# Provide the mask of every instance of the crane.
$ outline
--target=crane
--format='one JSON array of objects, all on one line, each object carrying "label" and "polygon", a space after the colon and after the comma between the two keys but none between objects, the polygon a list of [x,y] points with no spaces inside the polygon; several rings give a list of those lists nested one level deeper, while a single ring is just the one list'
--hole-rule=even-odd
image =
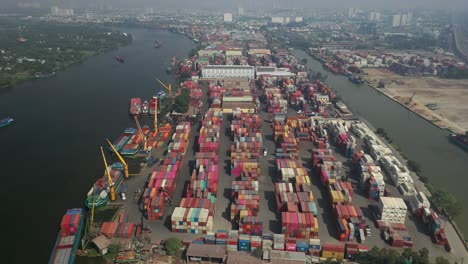
[{"label": "crane", "polygon": [[159,98],[157,97],[155,97],[155,107],[154,112],[155,110],[154,117],[154,130],[157,135],[158,132],[158,115],[159,103],[158,105]]},{"label": "crane", "polygon": [[146,152],[147,148],[147,139],[145,134],[144,133],[138,120],[138,117],[136,116],[134,116],[135,121],[140,135],[142,138],[144,144],[143,148]]},{"label": "crane", "polygon": [[166,85],[161,81],[158,79],[156,79],[162,86],[168,90],[169,97],[172,97],[172,84],[170,83],[167,84],[169,85]]},{"label": "crane", "polygon": [[106,170],[106,172],[108,179],[110,190],[110,199],[111,201],[115,201],[116,197],[114,184],[111,177],[109,169],[105,156],[102,146],[100,147],[101,151],[105,166]]},{"label": "crane", "polygon": [[129,174],[128,166],[124,159],[123,158],[120,154],[115,148],[113,144],[107,139],[106,140],[123,165],[124,167],[124,173],[126,178],[128,178]]}]

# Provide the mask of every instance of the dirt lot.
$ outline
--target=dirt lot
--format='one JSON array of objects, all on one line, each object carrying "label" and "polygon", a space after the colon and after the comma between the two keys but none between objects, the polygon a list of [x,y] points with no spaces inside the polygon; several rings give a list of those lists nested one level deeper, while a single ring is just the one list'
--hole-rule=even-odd
[{"label": "dirt lot", "polygon": [[[432,77],[405,77],[394,73],[386,69],[366,69],[366,78],[372,86],[377,87],[377,83],[382,80],[385,84],[385,88],[377,88],[380,90],[395,100],[396,100],[441,128],[447,128],[453,131],[461,133],[468,129],[468,80],[449,80]],[[426,104],[436,104],[433,110],[428,108]],[[409,100],[414,95],[413,100]]]}]

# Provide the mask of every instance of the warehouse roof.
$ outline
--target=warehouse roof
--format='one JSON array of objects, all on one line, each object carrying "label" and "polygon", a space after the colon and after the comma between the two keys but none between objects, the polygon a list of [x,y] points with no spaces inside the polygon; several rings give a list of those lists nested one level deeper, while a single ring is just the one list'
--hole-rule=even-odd
[{"label": "warehouse roof", "polygon": [[197,244],[193,244],[193,243],[189,245],[189,246],[186,253],[187,257],[194,257],[209,258],[213,258],[224,259],[226,255],[226,251],[220,246],[215,245]]},{"label": "warehouse roof", "polygon": [[111,243],[109,239],[108,239],[103,235],[101,235],[92,240],[92,241],[98,248],[98,249],[102,250],[108,247]]},{"label": "warehouse roof", "polygon": [[304,253],[302,252],[294,252],[282,251],[272,250],[270,253],[270,259],[271,263],[286,264],[293,264],[306,263],[306,257]]},{"label": "warehouse roof", "polygon": [[253,66],[245,65],[207,65],[202,68],[203,69],[251,69],[255,68]]},{"label": "warehouse roof", "polygon": [[236,264],[240,263],[247,264],[263,264],[263,261],[252,256],[244,252],[234,251],[230,251],[229,253],[228,251],[228,256],[226,264]]}]

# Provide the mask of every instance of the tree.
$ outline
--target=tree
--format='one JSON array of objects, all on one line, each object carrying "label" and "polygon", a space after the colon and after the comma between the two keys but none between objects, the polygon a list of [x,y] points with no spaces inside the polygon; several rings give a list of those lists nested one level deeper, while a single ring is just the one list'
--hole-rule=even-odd
[{"label": "tree", "polygon": [[433,194],[432,196],[432,200],[436,205],[436,206],[441,208],[447,212],[451,217],[455,217],[456,216],[460,213],[461,209],[461,205],[457,200],[453,194],[442,189],[436,189]]},{"label": "tree", "polygon": [[181,94],[176,97],[175,97],[173,106],[173,110],[174,110],[179,113],[186,113],[189,109],[190,94],[190,90],[186,88],[181,91]]},{"label": "tree", "polygon": [[449,260],[445,259],[447,258],[442,257],[438,256],[440,257],[436,257],[435,262],[435,264],[450,264]]},{"label": "tree", "polygon": [[165,244],[166,252],[167,250],[168,255],[174,255],[182,246],[182,241],[178,238],[176,238],[172,237],[167,240]]},{"label": "tree", "polygon": [[413,160],[409,160],[408,163],[408,168],[412,171],[416,173],[420,173],[421,168],[419,164]]},{"label": "tree", "polygon": [[419,255],[419,264],[428,264],[430,263],[429,258],[429,250],[427,248],[423,248],[418,251]]},{"label": "tree", "polygon": [[305,58],[304,57],[301,61],[301,64],[306,65],[308,62],[309,61]]}]

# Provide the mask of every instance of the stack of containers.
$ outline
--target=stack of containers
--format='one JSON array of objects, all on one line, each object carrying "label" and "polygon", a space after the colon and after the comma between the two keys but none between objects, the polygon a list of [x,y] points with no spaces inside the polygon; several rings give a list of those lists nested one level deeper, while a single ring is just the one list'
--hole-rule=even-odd
[{"label": "stack of containers", "polygon": [[227,251],[237,251],[238,249],[238,245],[239,235],[237,230],[230,230],[228,235],[227,246]]},{"label": "stack of containers", "polygon": [[309,254],[313,256],[320,257],[321,253],[321,244],[320,239],[316,238],[312,238],[314,239],[309,239]]},{"label": "stack of containers", "polygon": [[100,234],[102,234],[110,238],[116,237],[117,238],[132,238],[136,230],[136,225],[132,223],[118,222],[104,222],[101,227]]},{"label": "stack of containers", "polygon": [[[203,120],[199,140],[200,152],[196,153],[195,167],[192,173],[191,180],[186,192],[187,198],[182,200],[177,212],[174,212],[171,218],[172,222],[172,231],[182,233],[206,233],[211,231],[213,223],[213,218],[215,211],[215,204],[218,186],[218,155],[219,147],[219,128],[220,130],[223,115],[221,110],[211,108],[206,113]],[[226,241],[222,242],[215,241],[217,244],[226,245]]]},{"label": "stack of containers", "polygon": [[201,234],[206,234],[211,231],[213,224],[213,216],[210,215],[210,210],[203,208],[188,208],[176,207],[171,217],[172,232],[182,233]]},{"label": "stack of containers", "polygon": [[285,250],[285,235],[283,234],[274,234],[273,237],[273,250],[281,250],[281,251]]},{"label": "stack of containers", "polygon": [[338,203],[351,204],[354,196],[354,191],[350,182],[347,182],[339,180],[330,180],[328,185],[328,189],[330,193],[330,197],[333,203]]},{"label": "stack of containers", "polygon": [[364,220],[363,222],[362,212],[358,206],[346,205],[334,204],[334,212],[337,219],[337,231],[339,235],[339,240],[343,242],[350,241],[355,241],[355,239],[359,239],[362,241],[365,239],[363,234],[366,227]]},{"label": "stack of containers", "polygon": [[261,134],[262,120],[260,116],[256,114],[241,113],[241,111],[233,110],[233,120],[231,124],[231,132],[234,142],[231,147],[231,175],[239,179],[232,182],[232,197],[233,201],[231,205],[231,221],[239,222],[239,234],[257,236],[261,236],[263,232],[263,222],[260,221],[258,216],[260,201],[258,178],[260,174],[259,155],[262,148],[262,138]]},{"label": "stack of containers", "polygon": [[189,122],[181,122],[176,127],[173,137],[180,144],[177,146],[173,144],[172,146],[177,149],[169,149],[168,153],[163,161],[162,165],[153,171],[143,195],[143,206],[147,214],[148,220],[158,220],[163,218],[166,201],[170,200],[176,187],[176,181],[185,153],[180,146],[188,144],[191,130],[191,126]]},{"label": "stack of containers", "polygon": [[342,169],[342,163],[338,161],[333,155],[331,149],[314,149],[312,153],[312,157],[313,167],[317,174],[320,175],[321,182],[326,185],[330,180],[337,179],[344,179],[344,172]]},{"label": "stack of containers", "polygon": [[340,259],[344,259],[345,250],[345,246],[344,245],[324,244],[323,243],[322,250],[322,256],[323,258]]},{"label": "stack of containers", "polygon": [[263,234],[262,239],[262,249],[263,251],[268,250],[273,250],[273,235],[271,234]]}]

